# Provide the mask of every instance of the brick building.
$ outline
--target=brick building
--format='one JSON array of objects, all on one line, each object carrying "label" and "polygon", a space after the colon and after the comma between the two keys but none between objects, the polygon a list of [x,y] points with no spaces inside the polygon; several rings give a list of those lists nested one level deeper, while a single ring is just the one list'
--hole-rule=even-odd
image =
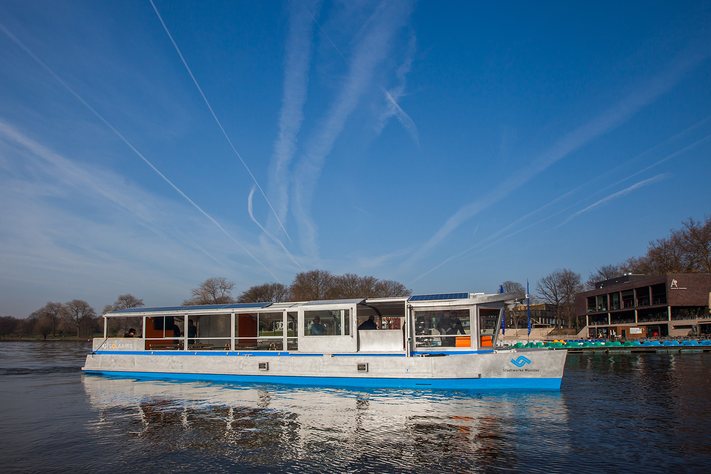
[{"label": "brick building", "polygon": [[691,335],[711,336],[711,314],[708,309],[711,302],[711,274],[671,274],[654,277],[645,277],[641,275],[627,274],[616,278],[596,283],[596,289],[576,294],[575,301],[576,316],[585,317],[590,337],[612,337],[635,338],[660,337],[679,337]]}]

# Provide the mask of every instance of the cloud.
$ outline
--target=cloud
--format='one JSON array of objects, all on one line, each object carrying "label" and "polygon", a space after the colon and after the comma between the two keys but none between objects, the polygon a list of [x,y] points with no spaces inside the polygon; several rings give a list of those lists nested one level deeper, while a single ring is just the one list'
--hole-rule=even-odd
[{"label": "cloud", "polygon": [[36,142],[0,120],[0,275],[4,290],[0,296],[4,314],[26,315],[28,305],[43,305],[46,298],[62,301],[74,298],[85,299],[98,308],[111,301],[121,292],[149,291],[154,304],[176,303],[189,295],[189,287],[209,276],[224,274],[237,276],[254,274],[254,266],[243,264],[246,253],[235,254],[232,243],[188,203],[159,197],[136,187],[119,175],[97,167],[82,166]]},{"label": "cloud", "polygon": [[[309,64],[311,60],[313,45],[313,25],[315,21],[314,15],[320,10],[321,0],[313,0],[309,3],[293,1],[289,2],[289,34],[287,38],[283,100],[279,118],[279,134],[275,143],[269,171],[269,193],[274,203],[276,211],[275,217],[282,222],[286,222],[289,202],[289,168],[297,149],[297,137],[304,119],[303,108],[307,98]],[[266,227],[272,228],[271,215]]]},{"label": "cloud", "polygon": [[315,188],[325,161],[348,118],[356,106],[361,95],[371,82],[375,67],[386,57],[392,36],[405,22],[412,9],[411,2],[395,1],[397,2],[382,2],[367,22],[359,34],[349,66],[349,73],[342,85],[335,101],[330,107],[318,129],[306,145],[304,155],[297,167],[294,178],[294,211],[300,234],[302,251],[308,256],[316,257],[318,251],[316,226],[311,217],[311,206]]},{"label": "cloud", "polygon": [[[161,172],[142,154],[115,128],[52,70],[4,26],[0,23],[0,29],[35,61],[51,75],[69,92],[78,100],[95,116],[102,122],[156,173],[177,192],[195,208],[216,226],[231,240],[236,244],[271,275],[276,279],[277,278],[272,271],[240,242],[233,237],[228,231],[210,215],[193,201]],[[6,130],[9,135],[15,134],[15,139],[21,141],[24,145],[38,150],[40,148],[37,144],[26,139],[21,135],[17,133],[10,126],[5,126]]]},{"label": "cloud", "polygon": [[537,157],[530,166],[510,176],[483,197],[461,208],[445,222],[443,226],[404,263],[402,267],[409,267],[427,254],[463,223],[483,210],[500,201],[560,160],[602,135],[621,125],[640,110],[679,82],[686,73],[708,58],[708,48],[700,48],[683,55],[663,73],[635,87],[632,93],[594,119],[570,132],[554,143],[548,150]]}]

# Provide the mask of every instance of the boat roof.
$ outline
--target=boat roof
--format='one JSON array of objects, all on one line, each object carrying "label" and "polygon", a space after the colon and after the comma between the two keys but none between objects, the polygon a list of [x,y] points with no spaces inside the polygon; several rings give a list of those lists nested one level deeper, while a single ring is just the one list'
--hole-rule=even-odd
[{"label": "boat roof", "polygon": [[481,293],[474,293],[460,292],[458,293],[447,293],[427,294],[398,297],[372,298],[358,298],[331,300],[317,300],[297,302],[275,302],[241,303],[206,305],[196,305],[168,306],[147,308],[141,307],[115,310],[103,315],[106,316],[118,317],[141,316],[160,314],[170,315],[201,312],[206,313],[223,313],[229,310],[260,309],[268,308],[279,311],[286,309],[310,306],[337,305],[344,304],[375,305],[384,305],[403,304],[407,302],[449,302],[450,304],[464,300],[472,301],[473,298],[479,302],[518,299],[521,295],[511,293],[488,295]]}]

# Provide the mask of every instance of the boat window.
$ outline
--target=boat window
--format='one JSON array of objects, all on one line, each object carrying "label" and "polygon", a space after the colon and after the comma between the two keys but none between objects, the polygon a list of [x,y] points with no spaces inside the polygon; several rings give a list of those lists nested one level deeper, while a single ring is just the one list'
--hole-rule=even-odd
[{"label": "boat window", "polygon": [[304,335],[309,336],[350,335],[350,310],[346,309],[339,310],[330,310],[304,311]]},{"label": "boat window", "polygon": [[500,311],[497,309],[480,309],[479,313],[480,329],[480,347],[493,347],[494,338],[497,330],[497,325],[499,318]]},{"label": "boat window", "polygon": [[228,349],[231,337],[230,330],[230,315],[226,314],[194,315],[189,315],[187,331],[183,327],[181,331],[176,333],[188,338],[188,349],[206,350],[219,349]]},{"label": "boat window", "polygon": [[298,313],[294,312],[287,312],[287,346],[286,350],[298,350],[298,336],[297,329]]},{"label": "boat window", "polygon": [[415,342],[416,347],[471,347],[470,323],[469,310],[442,310],[438,311],[415,311]]},{"label": "boat window", "polygon": [[283,350],[283,335],[284,331],[283,320],[283,315],[280,311],[279,313],[263,313],[257,314],[257,328],[258,332],[257,343],[257,349],[262,350]]}]

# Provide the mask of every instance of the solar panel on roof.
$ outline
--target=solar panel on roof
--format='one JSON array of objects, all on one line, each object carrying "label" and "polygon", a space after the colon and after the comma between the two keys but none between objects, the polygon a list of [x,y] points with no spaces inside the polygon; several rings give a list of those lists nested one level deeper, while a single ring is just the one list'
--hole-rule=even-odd
[{"label": "solar panel on roof", "polygon": [[429,301],[444,300],[465,299],[469,299],[469,293],[448,293],[446,294],[417,295],[409,297],[409,301]]}]

